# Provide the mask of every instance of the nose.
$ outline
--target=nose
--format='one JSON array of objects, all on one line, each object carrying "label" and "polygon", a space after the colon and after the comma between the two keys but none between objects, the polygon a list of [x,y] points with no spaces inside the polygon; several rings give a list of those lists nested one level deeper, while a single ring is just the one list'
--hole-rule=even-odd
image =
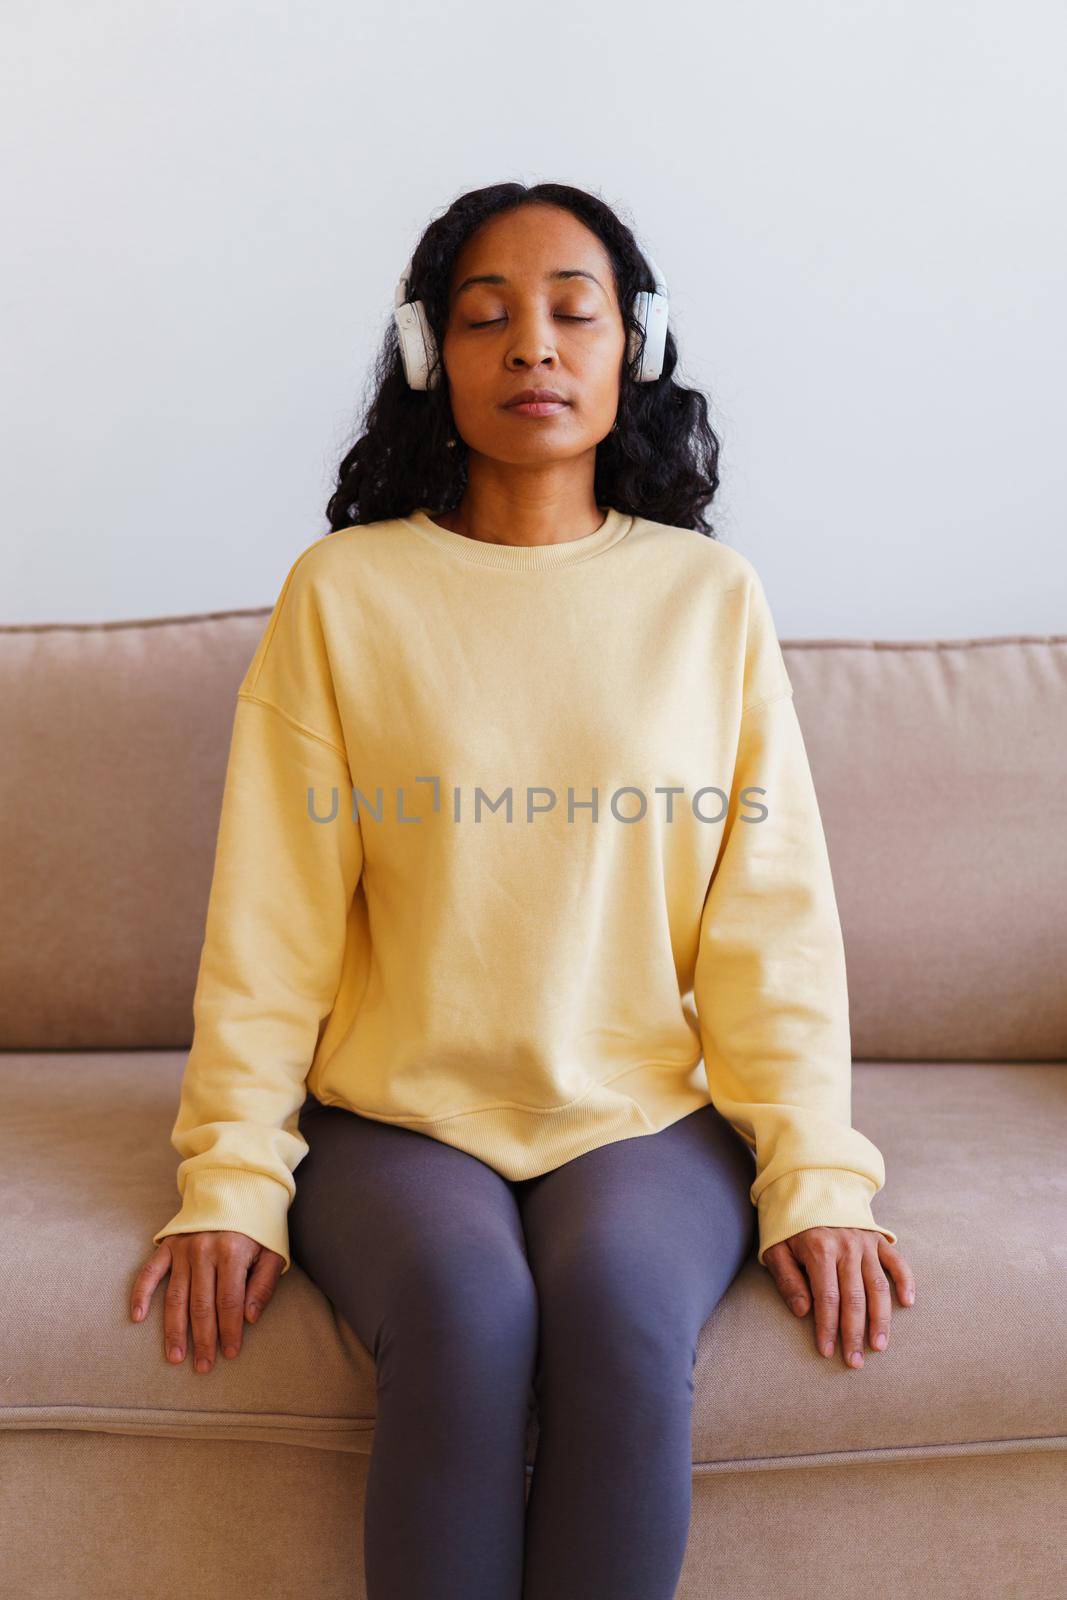
[{"label": "nose", "polygon": [[514,366],[531,368],[556,361],[554,343],[546,334],[544,322],[540,316],[535,314],[523,327],[517,319],[515,335],[509,354],[509,362]]},{"label": "nose", "polygon": [[509,357],[513,365],[533,367],[546,363],[552,364],[555,360],[553,351],[543,350],[538,354],[534,354],[531,346],[531,352],[528,356],[520,351],[513,351]]}]

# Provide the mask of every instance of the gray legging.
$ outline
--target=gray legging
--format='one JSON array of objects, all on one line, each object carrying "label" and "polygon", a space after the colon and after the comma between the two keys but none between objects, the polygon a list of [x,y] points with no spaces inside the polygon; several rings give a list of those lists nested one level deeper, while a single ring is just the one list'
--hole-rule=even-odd
[{"label": "gray legging", "polygon": [[[757,1245],[756,1214],[748,1194],[756,1168],[749,1148],[710,1103],[661,1131],[610,1143],[531,1180],[509,1181],[480,1159],[422,1133],[321,1104],[309,1094],[299,1121],[309,1148],[299,1167],[290,1217],[291,1253],[374,1356],[377,1387],[376,1424],[364,1513],[365,1581],[371,1600],[671,1600],[684,1559],[691,1509],[693,1371],[699,1331]],[[534,1404],[539,1428],[535,1466],[526,1501],[525,1431]]]}]

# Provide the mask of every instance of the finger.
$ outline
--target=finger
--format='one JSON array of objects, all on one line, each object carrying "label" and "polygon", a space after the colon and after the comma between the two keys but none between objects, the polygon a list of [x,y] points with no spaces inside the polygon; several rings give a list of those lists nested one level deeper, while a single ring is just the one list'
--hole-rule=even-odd
[{"label": "finger", "polygon": [[764,1259],[770,1268],[772,1277],[781,1296],[798,1316],[806,1314],[810,1303],[806,1279],[798,1262],[786,1246],[781,1252],[768,1251]]},{"label": "finger", "polygon": [[173,1250],[170,1278],[165,1295],[164,1306],[164,1348],[168,1360],[177,1363],[184,1361],[188,1321],[189,1278],[190,1273],[187,1247],[183,1245]]},{"label": "finger", "polygon": [[170,1269],[171,1252],[165,1238],[136,1276],[131,1293],[131,1317],[136,1322],[143,1321],[148,1312],[156,1287]]},{"label": "finger", "polygon": [[276,1252],[264,1248],[257,1260],[248,1279],[245,1291],[245,1315],[250,1323],[255,1323],[273,1296],[285,1259]]},{"label": "finger", "polygon": [[914,1278],[906,1261],[898,1247],[879,1235],[878,1240],[879,1258],[890,1274],[895,1284],[900,1302],[903,1306],[912,1306],[915,1301],[915,1285]]},{"label": "finger", "polygon": [[814,1300],[814,1328],[816,1348],[823,1356],[832,1356],[837,1338],[840,1308],[840,1296],[836,1260],[836,1244],[831,1246],[828,1235],[825,1242],[810,1242],[804,1260]]},{"label": "finger", "polygon": [[234,1234],[225,1236],[220,1242],[218,1252],[216,1302],[218,1334],[224,1357],[231,1359],[239,1354],[242,1341],[246,1278],[249,1266],[249,1245],[246,1237]]},{"label": "finger", "polygon": [[194,1369],[200,1373],[209,1371],[214,1364],[217,1348],[216,1269],[214,1255],[216,1248],[213,1238],[209,1237],[201,1243],[200,1238],[190,1247],[191,1263],[190,1312],[194,1353]]},{"label": "finger", "polygon": [[870,1344],[874,1350],[883,1350],[887,1347],[890,1329],[892,1310],[892,1298],[888,1280],[883,1270],[876,1250],[868,1249],[864,1251],[861,1265],[866,1289]]},{"label": "finger", "polygon": [[842,1355],[846,1365],[851,1368],[861,1368],[864,1362],[863,1351],[867,1308],[866,1287],[862,1271],[863,1247],[846,1236],[838,1245],[837,1273],[841,1296],[840,1325]]}]

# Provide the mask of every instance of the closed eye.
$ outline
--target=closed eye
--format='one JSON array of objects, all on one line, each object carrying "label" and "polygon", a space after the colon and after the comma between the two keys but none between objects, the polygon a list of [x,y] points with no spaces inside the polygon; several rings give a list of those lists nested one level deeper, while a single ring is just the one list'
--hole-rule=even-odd
[{"label": "closed eye", "polygon": [[[473,329],[495,325],[506,320],[505,318],[500,318],[485,321],[467,324]],[[575,322],[590,323],[596,318],[588,317],[573,316],[564,314],[558,314],[562,320],[567,320]]]}]

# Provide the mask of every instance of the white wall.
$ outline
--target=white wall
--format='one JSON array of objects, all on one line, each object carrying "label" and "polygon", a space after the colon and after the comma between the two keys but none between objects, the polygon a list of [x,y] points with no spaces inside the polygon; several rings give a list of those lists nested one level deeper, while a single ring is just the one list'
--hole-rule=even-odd
[{"label": "white wall", "polygon": [[391,303],[395,280],[425,222],[467,187],[522,176],[582,184],[620,206],[667,274],[685,376],[707,388],[724,445],[715,511],[721,536],[757,563],[783,636],[911,638],[1067,630],[1065,419],[1064,9],[1050,0],[736,3],[465,5],[241,4],[234,0],[8,0],[0,25],[0,128],[12,165],[4,182],[2,455],[5,544],[0,621],[98,620],[272,603],[291,560],[325,528],[323,509]]}]

